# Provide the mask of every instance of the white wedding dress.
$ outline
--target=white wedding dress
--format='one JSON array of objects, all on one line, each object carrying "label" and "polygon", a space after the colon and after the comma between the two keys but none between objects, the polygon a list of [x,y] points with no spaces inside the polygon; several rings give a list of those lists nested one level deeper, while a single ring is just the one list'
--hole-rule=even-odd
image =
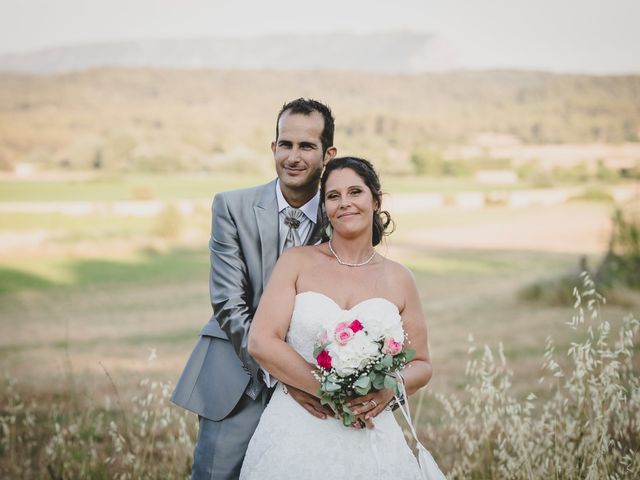
[{"label": "white wedding dress", "polygon": [[[274,480],[299,479],[312,480],[343,479],[358,480],[391,479],[405,480],[422,479],[418,463],[407,444],[402,431],[391,411],[384,411],[374,418],[375,428],[371,430],[344,427],[340,421],[333,418],[319,419],[311,415],[285,392],[282,386],[278,384],[249,444],[240,475],[240,480]],[[329,318],[358,316],[362,318],[373,317],[379,320],[398,318],[398,310],[394,304],[383,298],[370,298],[356,305],[350,310],[341,309],[331,298],[316,292],[303,292],[296,296],[293,314],[286,341],[309,362],[315,362],[313,351],[317,336]]]}]

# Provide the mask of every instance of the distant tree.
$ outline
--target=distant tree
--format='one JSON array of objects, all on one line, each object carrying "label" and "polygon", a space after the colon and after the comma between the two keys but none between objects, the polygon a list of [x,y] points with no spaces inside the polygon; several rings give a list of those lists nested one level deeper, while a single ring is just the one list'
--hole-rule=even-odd
[{"label": "distant tree", "polygon": [[93,158],[92,166],[94,170],[98,170],[102,169],[103,165],[102,154],[101,149],[98,148],[95,153],[94,160]]},{"label": "distant tree", "polygon": [[410,160],[414,170],[417,175],[422,175],[439,176],[445,174],[445,163],[441,153],[438,151],[429,149],[431,150],[422,150],[414,151],[411,155]]},{"label": "distant tree", "polygon": [[617,208],[614,213],[612,219],[613,226],[608,251],[597,270],[596,279],[606,285],[611,286],[622,284],[632,288],[640,290],[640,198],[636,197],[633,202],[629,203],[625,208]]}]

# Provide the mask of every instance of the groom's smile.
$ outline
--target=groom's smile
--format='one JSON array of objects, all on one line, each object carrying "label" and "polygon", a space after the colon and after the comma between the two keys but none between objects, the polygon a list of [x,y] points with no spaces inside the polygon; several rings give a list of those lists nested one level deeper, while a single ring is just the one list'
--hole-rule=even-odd
[{"label": "groom's smile", "polygon": [[271,145],[274,156],[276,169],[280,182],[281,189],[287,201],[294,202],[304,192],[303,198],[307,199],[317,191],[319,181],[325,162],[325,153],[323,149],[321,138],[324,127],[324,119],[320,113],[314,111],[308,115],[297,113],[285,112],[280,118],[278,124],[278,138]]}]

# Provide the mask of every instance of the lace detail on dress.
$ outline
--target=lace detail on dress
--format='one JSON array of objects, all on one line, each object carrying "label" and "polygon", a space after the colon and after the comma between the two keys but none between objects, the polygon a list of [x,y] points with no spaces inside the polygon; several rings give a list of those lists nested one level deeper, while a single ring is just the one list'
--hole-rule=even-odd
[{"label": "lace detail on dress", "polygon": [[[325,420],[317,419],[308,413],[278,386],[262,416],[256,431],[250,442],[240,476],[244,480],[343,479],[366,480],[397,478],[396,479],[421,479],[417,461],[407,445],[403,434],[392,413],[385,411],[374,418],[375,430],[358,430],[344,427],[339,420],[330,418]],[[332,328],[339,322],[358,318],[369,321],[386,321],[399,315],[397,307],[385,298],[370,298],[356,305],[349,310],[344,310],[330,298],[318,292],[303,292],[296,296],[293,315],[286,341],[308,361],[313,362],[313,348],[318,334],[324,328]]]}]

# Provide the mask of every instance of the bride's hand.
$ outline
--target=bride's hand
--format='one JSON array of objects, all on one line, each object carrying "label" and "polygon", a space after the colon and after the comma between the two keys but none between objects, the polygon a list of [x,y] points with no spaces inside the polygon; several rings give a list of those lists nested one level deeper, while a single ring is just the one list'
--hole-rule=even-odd
[{"label": "bride's hand", "polygon": [[376,416],[384,410],[389,403],[394,397],[394,392],[390,388],[377,391],[373,391],[366,395],[354,398],[349,401],[348,405],[352,412],[357,416],[361,416],[365,422],[370,419]]}]

